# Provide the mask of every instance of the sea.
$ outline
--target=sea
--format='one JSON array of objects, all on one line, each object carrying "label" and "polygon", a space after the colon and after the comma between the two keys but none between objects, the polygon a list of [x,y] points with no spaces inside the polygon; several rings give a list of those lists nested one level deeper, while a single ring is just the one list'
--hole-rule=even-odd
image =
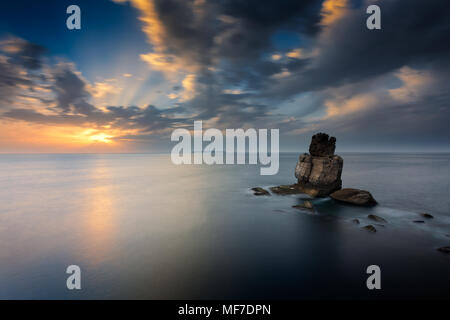
[{"label": "sea", "polygon": [[[450,244],[450,154],[364,153],[340,153],[344,160],[343,187],[359,188],[370,191],[379,205],[369,208],[346,205],[327,198],[311,199],[306,195],[287,195],[255,196],[250,189],[257,186],[265,188],[278,185],[295,183],[294,171],[299,153],[280,153],[280,171],[274,176],[261,176],[259,165],[173,165],[169,154],[0,154],[0,299],[316,299],[383,299],[450,298],[450,255],[436,249]],[[369,290],[367,286],[367,268],[373,264],[380,268],[380,289]],[[73,264],[80,268],[81,290],[68,290],[67,280],[71,275],[66,269]],[[292,207],[308,199],[314,204],[315,212]],[[384,218],[386,223],[373,222],[368,217],[371,213]],[[362,227],[373,224],[377,232],[369,232]],[[421,213],[430,213],[434,219],[422,218]]]}]

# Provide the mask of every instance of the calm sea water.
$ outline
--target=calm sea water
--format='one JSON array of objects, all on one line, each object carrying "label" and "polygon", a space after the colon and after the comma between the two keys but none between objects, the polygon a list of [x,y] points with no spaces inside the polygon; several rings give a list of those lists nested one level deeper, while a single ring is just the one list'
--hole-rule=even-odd
[{"label": "calm sea water", "polygon": [[[122,154],[118,155],[0,155],[0,298],[5,299],[97,299],[136,298],[140,299],[263,298],[385,298],[450,297],[450,256],[436,251],[438,247],[450,244],[450,154],[340,154],[344,157],[343,186],[368,189],[380,203],[376,208],[362,208],[340,205],[329,199],[313,200],[318,212],[313,214],[291,208],[306,195],[255,197],[248,189],[254,186],[270,186],[296,182],[293,174],[298,154],[281,154],[279,175],[273,176],[259,176],[259,166],[174,166],[169,155]],[[82,291],[66,290],[66,267],[73,264],[82,268]],[[382,290],[370,291],[366,288],[366,267],[372,264],[380,265]],[[373,234],[361,229],[368,221],[367,214],[378,214],[389,222]],[[420,218],[418,212],[429,212],[436,217],[423,224],[413,223]],[[361,226],[351,222],[354,218],[361,219]]]}]

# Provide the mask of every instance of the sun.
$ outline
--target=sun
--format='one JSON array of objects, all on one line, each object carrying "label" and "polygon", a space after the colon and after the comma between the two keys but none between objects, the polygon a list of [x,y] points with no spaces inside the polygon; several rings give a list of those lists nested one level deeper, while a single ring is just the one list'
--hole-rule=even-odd
[{"label": "sun", "polygon": [[99,133],[89,136],[89,140],[93,142],[99,142],[106,143],[108,144],[114,142],[110,139],[114,137],[113,136],[103,133]]}]

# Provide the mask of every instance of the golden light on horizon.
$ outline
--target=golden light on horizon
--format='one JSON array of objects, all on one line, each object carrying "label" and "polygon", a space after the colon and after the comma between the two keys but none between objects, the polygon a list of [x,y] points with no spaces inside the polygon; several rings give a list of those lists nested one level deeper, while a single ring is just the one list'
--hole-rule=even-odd
[{"label": "golden light on horizon", "polygon": [[[23,123],[25,122],[0,121],[0,150],[7,153],[24,152],[102,152],[123,152],[133,150],[129,143],[132,139],[122,139],[124,136],[137,134],[139,130],[131,129],[114,128],[110,126],[105,126],[93,128],[78,126],[66,126]],[[20,135],[16,134],[20,131]],[[123,141],[127,141],[126,145]]]}]

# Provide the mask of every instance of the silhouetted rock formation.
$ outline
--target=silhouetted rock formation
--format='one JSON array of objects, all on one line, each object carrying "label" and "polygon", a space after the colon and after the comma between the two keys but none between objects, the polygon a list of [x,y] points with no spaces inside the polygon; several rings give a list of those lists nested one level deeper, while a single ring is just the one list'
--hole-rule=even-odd
[{"label": "silhouetted rock formation", "polygon": [[304,154],[300,156],[295,171],[295,175],[298,180],[298,186],[301,191],[315,197],[323,197],[327,196],[333,192],[341,189],[342,185],[341,175],[343,167],[343,160],[339,155],[334,155],[336,138],[330,137],[324,133],[319,133],[313,136],[309,149],[311,154]]},{"label": "silhouetted rock formation", "polygon": [[334,154],[335,149],[336,139],[335,137],[329,137],[328,134],[323,133],[319,133],[312,136],[312,138],[311,143],[309,148],[309,152],[311,156],[320,157],[333,156]]}]

